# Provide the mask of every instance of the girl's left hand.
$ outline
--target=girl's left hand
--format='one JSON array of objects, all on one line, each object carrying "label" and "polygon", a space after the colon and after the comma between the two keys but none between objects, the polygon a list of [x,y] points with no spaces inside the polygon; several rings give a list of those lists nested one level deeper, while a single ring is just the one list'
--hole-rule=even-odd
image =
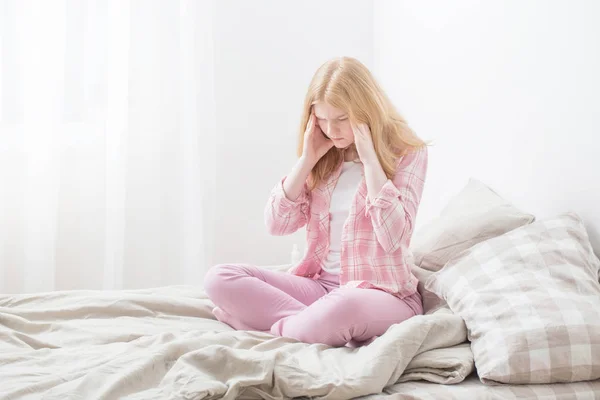
[{"label": "girl's left hand", "polygon": [[373,163],[378,161],[377,155],[374,146],[371,133],[369,127],[365,124],[357,124],[359,125],[352,124],[352,128],[354,135],[354,140],[355,144],[359,157],[361,161],[364,165]]}]

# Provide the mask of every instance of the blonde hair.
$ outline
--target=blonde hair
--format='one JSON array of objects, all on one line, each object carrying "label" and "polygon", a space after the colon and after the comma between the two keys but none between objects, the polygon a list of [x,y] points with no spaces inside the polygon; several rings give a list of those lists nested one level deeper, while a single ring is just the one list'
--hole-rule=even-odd
[{"label": "blonde hair", "polygon": [[[305,99],[300,126],[298,156],[302,155],[305,130],[314,104],[319,102],[323,102],[346,112],[351,122],[356,124],[363,123],[369,126],[378,158],[385,173],[388,178],[393,178],[395,171],[397,159],[407,152],[428,145],[423,140],[416,136],[385,94],[368,69],[358,60],[348,57],[342,57],[333,59],[323,64],[315,73],[309,86]],[[343,159],[343,151],[334,147],[316,163],[309,177],[310,187],[312,190],[329,177]]]}]

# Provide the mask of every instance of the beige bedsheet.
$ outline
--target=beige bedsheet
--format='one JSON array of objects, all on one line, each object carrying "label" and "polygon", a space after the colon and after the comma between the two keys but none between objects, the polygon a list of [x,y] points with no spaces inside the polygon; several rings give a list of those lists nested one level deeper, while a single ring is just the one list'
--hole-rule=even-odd
[{"label": "beige bedsheet", "polygon": [[533,385],[483,385],[474,373],[461,383],[454,385],[441,385],[423,381],[402,383],[393,385],[385,389],[383,394],[364,396],[359,400],[591,400],[600,399],[600,380],[588,382],[564,383]]},{"label": "beige bedsheet", "polygon": [[0,297],[0,399],[145,399],[260,398],[277,399],[305,396],[327,399],[348,399],[375,393],[398,382],[419,379],[442,383],[460,383],[473,369],[472,353],[466,344],[466,330],[462,320],[445,309],[430,315],[416,317],[395,326],[369,346],[358,349],[328,347],[321,345],[309,345],[260,333],[237,332],[213,319],[211,305],[200,288],[188,286],[172,286],[155,289],[130,291],[74,291]]}]

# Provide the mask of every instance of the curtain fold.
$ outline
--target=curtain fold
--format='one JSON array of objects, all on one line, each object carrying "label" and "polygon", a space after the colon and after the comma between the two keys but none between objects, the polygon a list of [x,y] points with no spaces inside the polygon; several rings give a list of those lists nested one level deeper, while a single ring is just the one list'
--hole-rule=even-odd
[{"label": "curtain fold", "polygon": [[214,1],[120,0],[69,0],[63,1],[1,0],[0,8],[0,292],[9,293],[74,289],[122,289],[199,282],[211,262],[214,192],[215,116],[213,38]]}]

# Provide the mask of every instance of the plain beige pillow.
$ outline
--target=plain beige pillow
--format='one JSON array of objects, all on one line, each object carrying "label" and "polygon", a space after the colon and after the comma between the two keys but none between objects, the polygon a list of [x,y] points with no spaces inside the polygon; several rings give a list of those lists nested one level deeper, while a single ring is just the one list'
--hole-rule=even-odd
[{"label": "plain beige pillow", "polygon": [[444,301],[424,288],[424,283],[430,275],[439,270],[451,259],[460,253],[481,242],[501,235],[521,226],[529,224],[534,221],[534,215],[523,212],[515,207],[479,180],[471,177],[464,188],[449,201],[439,216],[415,232],[411,240],[412,260],[412,271],[419,281],[418,289],[423,299],[424,313],[430,313],[447,304]]},{"label": "plain beige pillow", "polygon": [[479,180],[471,178],[463,189],[450,200],[439,216],[422,227],[414,234],[411,240],[411,248],[416,266],[429,271],[438,271],[454,256],[478,243],[503,234],[521,226],[531,223],[534,219],[534,215],[519,210]]}]

